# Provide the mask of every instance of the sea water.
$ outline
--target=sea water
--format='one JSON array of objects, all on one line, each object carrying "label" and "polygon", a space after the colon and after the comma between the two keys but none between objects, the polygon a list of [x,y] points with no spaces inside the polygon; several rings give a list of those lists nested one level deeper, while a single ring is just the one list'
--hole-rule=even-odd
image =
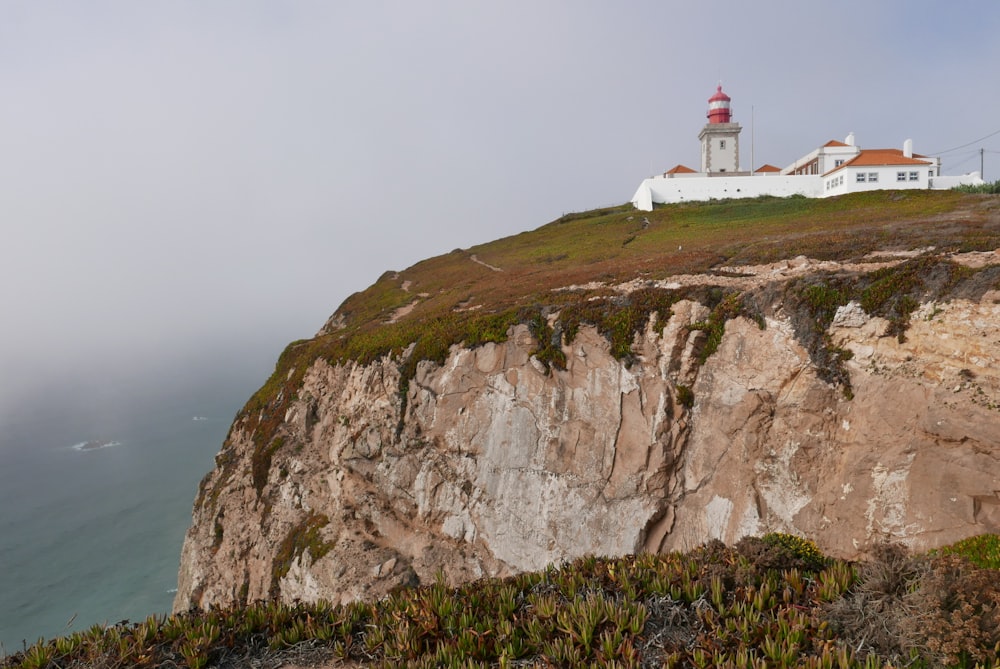
[{"label": "sea water", "polygon": [[22,644],[84,630],[95,624],[142,620],[150,614],[170,612],[175,590],[180,551],[200,479],[209,471],[235,413],[254,388],[245,381],[216,387],[196,399],[179,387],[172,397],[157,397],[155,402],[122,400],[116,412],[56,409],[48,415],[2,426],[0,437],[0,656],[21,650]]}]

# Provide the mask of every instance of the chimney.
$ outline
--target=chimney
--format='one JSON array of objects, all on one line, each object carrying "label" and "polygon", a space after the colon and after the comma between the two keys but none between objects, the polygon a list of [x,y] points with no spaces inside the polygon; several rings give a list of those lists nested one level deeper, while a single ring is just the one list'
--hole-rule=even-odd
[{"label": "chimney", "polygon": [[855,137],[853,132],[850,132],[845,139],[845,143],[849,146],[855,146]]},{"label": "chimney", "polygon": [[912,139],[905,139],[903,146],[903,156],[907,158],[913,158],[913,144]]}]

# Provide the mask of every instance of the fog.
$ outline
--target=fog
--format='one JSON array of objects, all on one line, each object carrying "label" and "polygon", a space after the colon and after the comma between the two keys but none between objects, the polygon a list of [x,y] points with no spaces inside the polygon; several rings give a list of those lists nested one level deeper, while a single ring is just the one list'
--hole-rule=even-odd
[{"label": "fog", "polygon": [[742,166],[749,167],[751,123],[756,164],[785,165],[817,146],[853,131],[862,147],[899,147],[910,137],[917,153],[944,152],[945,173],[978,170],[983,147],[986,179],[1000,179],[1000,89],[994,79],[1000,59],[1000,5],[988,0],[963,4],[959,10],[938,2],[593,2],[415,2],[96,1],[81,3],[23,0],[0,6],[0,227],[1,233],[0,424],[49,410],[60,397],[105,407],[153,385],[195,394],[216,383],[262,384],[286,342],[312,335],[345,297],[371,284],[385,270],[405,268],[421,259],[537,227],[567,212],[628,201],[641,179],[680,163],[698,167],[698,132],[718,81],[733,99],[735,120],[743,124]]}]

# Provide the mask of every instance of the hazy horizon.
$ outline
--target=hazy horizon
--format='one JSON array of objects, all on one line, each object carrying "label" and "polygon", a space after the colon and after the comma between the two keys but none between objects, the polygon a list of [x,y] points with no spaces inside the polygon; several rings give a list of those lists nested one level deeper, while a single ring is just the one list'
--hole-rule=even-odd
[{"label": "hazy horizon", "polygon": [[[943,152],[945,174],[979,170],[979,148],[985,149],[987,180],[1000,178],[999,91],[991,76],[1000,58],[1000,5],[982,0],[954,8],[934,2],[756,3],[506,3],[487,6],[456,2],[143,2],[99,0],[85,4],[14,1],[0,7],[0,71],[7,101],[0,109],[0,204],[5,252],[0,277],[6,324],[0,339],[0,425],[40,410],[55,396],[80,397],[104,409],[145,382],[182,383],[210,363],[263,382],[286,342],[312,335],[341,302],[388,270],[400,270],[428,257],[537,227],[567,212],[627,202],[641,179],[680,163],[696,166],[707,101],[721,79],[743,129],[742,161],[748,166],[752,133],[755,164],[785,165],[824,142],[854,132],[860,146],[899,147],[910,137],[917,153]],[[102,394],[102,382],[120,386]]]}]

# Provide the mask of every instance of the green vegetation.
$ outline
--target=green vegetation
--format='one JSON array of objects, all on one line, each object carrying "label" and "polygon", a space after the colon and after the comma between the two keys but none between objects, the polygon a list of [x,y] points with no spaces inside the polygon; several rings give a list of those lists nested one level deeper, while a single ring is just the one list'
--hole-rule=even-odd
[{"label": "green vegetation", "polygon": [[678,384],[676,387],[676,391],[677,401],[683,406],[688,409],[692,408],[694,403],[694,397],[692,389],[688,386],[683,384]]},{"label": "green vegetation", "polygon": [[653,314],[657,314],[660,333],[671,313],[671,307],[684,296],[682,292],[649,288],[643,288],[623,296],[603,297],[596,296],[567,305],[560,312],[559,321],[564,324],[566,345],[573,342],[582,325],[592,325],[611,345],[611,354],[617,359],[630,362],[633,354],[632,347],[635,337],[643,331]]},{"label": "green vegetation", "polygon": [[963,185],[955,187],[954,190],[959,192],[973,194],[1000,194],[1000,179],[991,183],[989,182],[977,186]]},{"label": "green vegetation", "polygon": [[[134,667],[277,666],[290,658],[309,661],[343,660],[353,666],[390,667],[891,667],[996,667],[1000,659],[1000,580],[993,568],[981,568],[962,555],[976,556],[985,546],[997,565],[1000,537],[989,535],[960,542],[927,555],[911,555],[898,546],[879,546],[870,561],[854,564],[823,556],[812,543],[787,534],[772,534],[746,539],[729,548],[715,540],[687,553],[633,555],[614,559],[590,557],[505,579],[487,579],[455,588],[442,582],[397,591],[380,601],[348,604],[256,602],[241,607],[194,612],[92,629],[36,644],[0,661],[2,669],[39,669],[43,667]],[[299,534],[318,531],[325,520],[317,516]],[[289,544],[288,555],[305,549],[311,538]]]},{"label": "green vegetation", "polygon": [[549,323],[544,310],[539,309],[531,316],[526,319],[529,330],[538,343],[535,356],[550,372],[553,367],[562,370],[566,369],[566,358],[562,348],[562,336]]},{"label": "green vegetation", "polygon": [[260,442],[256,443],[254,451],[251,457],[251,470],[253,485],[259,497],[268,478],[271,462],[274,455],[284,444],[285,441],[283,437],[278,436],[273,439],[267,444]]},{"label": "green vegetation", "polygon": [[956,555],[964,558],[976,566],[987,569],[1000,569],[1000,536],[993,534],[984,534],[959,541],[941,549],[935,554],[948,555]]},{"label": "green vegetation", "polygon": [[739,295],[731,292],[712,306],[712,310],[707,321],[696,323],[691,328],[704,331],[707,335],[704,346],[699,355],[699,361],[703,364],[718,348],[721,343],[727,321],[743,313],[744,309]]},{"label": "green vegetation", "polygon": [[280,581],[287,575],[294,561],[308,551],[313,562],[317,561],[327,554],[335,545],[323,540],[321,533],[323,528],[330,522],[328,517],[311,511],[299,524],[291,528],[283,541],[279,544],[272,564],[271,597],[278,595]]},{"label": "green vegetation", "polygon": [[[924,256],[898,266],[874,271],[866,277],[865,285],[860,294],[860,305],[868,313],[885,317],[890,323],[888,335],[897,337],[901,343],[905,339],[904,334],[912,312],[919,305],[918,298],[923,296],[934,298],[949,294],[959,281],[972,275],[974,271],[934,256]],[[938,285],[930,285],[932,281]]]},{"label": "green vegetation", "polygon": [[822,379],[842,387],[846,396],[851,397],[850,379],[842,363],[850,358],[850,351],[838,348],[832,344],[828,331],[838,308],[855,300],[867,314],[884,318],[888,321],[887,336],[895,336],[902,344],[913,312],[922,300],[942,300],[956,294],[976,297],[989,288],[1000,285],[1000,272],[996,267],[974,270],[954,263],[937,255],[926,254],[896,265],[861,274],[817,274],[789,283],[785,294],[797,336],[804,343]]},{"label": "green vegetation", "polygon": [[821,570],[828,564],[828,560],[822,553],[814,542],[808,540],[798,536],[784,533],[769,533],[762,538],[766,545],[783,549],[788,552],[790,556],[803,562],[804,567],[814,570]]}]

